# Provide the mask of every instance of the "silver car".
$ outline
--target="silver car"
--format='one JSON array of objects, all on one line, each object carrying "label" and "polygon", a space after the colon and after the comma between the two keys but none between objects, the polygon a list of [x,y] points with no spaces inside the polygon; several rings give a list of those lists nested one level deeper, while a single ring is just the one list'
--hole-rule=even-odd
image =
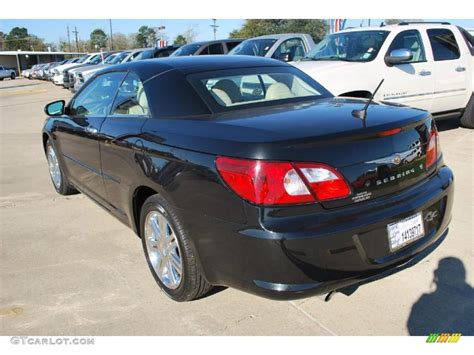
[{"label": "silver car", "polygon": [[228,53],[231,55],[246,55],[267,57],[282,60],[286,62],[296,61],[302,59],[315,45],[312,37],[308,34],[289,33],[291,34],[277,34],[261,36],[245,40]]}]

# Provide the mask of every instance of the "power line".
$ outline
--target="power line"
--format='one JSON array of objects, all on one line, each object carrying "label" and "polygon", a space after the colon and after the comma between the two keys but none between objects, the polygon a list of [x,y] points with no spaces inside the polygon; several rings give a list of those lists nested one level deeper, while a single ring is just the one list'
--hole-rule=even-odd
[{"label": "power line", "polygon": [[212,19],[213,23],[213,24],[209,26],[213,28],[214,38],[215,41],[216,39],[217,29],[219,26],[220,25],[216,25],[216,21],[217,21],[216,19]]},{"label": "power line", "polygon": [[111,19],[109,19],[110,33],[110,42],[111,46],[110,50],[113,50],[113,38],[112,23]]},{"label": "power line", "polygon": [[75,25],[74,30],[75,31],[72,31],[75,35],[76,49],[78,53],[79,51],[78,36],[79,31],[78,33],[77,29]]},{"label": "power line", "polygon": [[68,44],[69,52],[71,52],[71,47],[70,36],[70,32],[68,24],[67,27],[67,32]]}]

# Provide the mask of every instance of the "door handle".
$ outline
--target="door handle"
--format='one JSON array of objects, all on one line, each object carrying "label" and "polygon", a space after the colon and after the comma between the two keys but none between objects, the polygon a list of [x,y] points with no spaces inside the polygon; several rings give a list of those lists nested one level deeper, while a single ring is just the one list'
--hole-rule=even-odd
[{"label": "door handle", "polygon": [[423,76],[427,76],[431,75],[431,71],[425,70],[423,70],[419,72],[419,75]]},{"label": "door handle", "polygon": [[91,126],[87,127],[86,126],[85,130],[87,133],[92,134],[97,134],[98,132],[97,128],[95,128]]},{"label": "door handle", "polygon": [[458,72],[463,72],[467,69],[464,67],[459,66],[459,68],[458,66],[455,70]]}]

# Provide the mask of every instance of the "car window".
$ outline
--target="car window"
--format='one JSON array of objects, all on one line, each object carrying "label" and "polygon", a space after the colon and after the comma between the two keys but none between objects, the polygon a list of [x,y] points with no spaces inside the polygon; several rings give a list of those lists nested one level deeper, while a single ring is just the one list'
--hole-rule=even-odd
[{"label": "car window", "polygon": [[233,49],[229,54],[234,55],[242,55],[261,56],[265,56],[266,54],[278,39],[274,39],[266,38],[264,39],[252,39],[246,40],[242,42]]},{"label": "car window", "polygon": [[177,50],[170,55],[172,56],[187,56],[194,55],[197,50],[201,47],[201,44],[197,43],[199,44],[191,44],[185,45],[181,47]]},{"label": "car window", "polygon": [[430,29],[427,31],[430,41],[431,47],[433,52],[434,60],[437,61],[452,60],[460,58],[460,53],[459,48],[453,33],[447,29]]},{"label": "car window", "polygon": [[212,107],[217,105],[223,108],[235,108],[240,107],[245,108],[246,105],[267,103],[273,101],[292,99],[311,98],[323,98],[329,95],[326,90],[313,81],[311,81],[292,70],[283,72],[279,71],[274,71],[270,69],[265,71],[255,70],[251,73],[246,73],[221,76],[210,73],[204,74],[197,80],[197,88],[199,91],[203,90],[208,95],[203,95],[212,101]]},{"label": "car window", "polygon": [[208,54],[216,55],[220,54],[224,54],[224,52],[223,48],[222,43],[217,43],[209,46],[208,49],[209,50]]},{"label": "car window", "polygon": [[111,114],[113,115],[142,116],[149,116],[149,108],[148,103],[142,82],[140,80],[136,74],[130,72],[120,86],[116,98],[115,98]]},{"label": "car window", "polygon": [[166,57],[170,56],[176,49],[175,48],[172,48],[163,50],[158,51],[155,55],[155,58],[159,58]]},{"label": "car window", "polygon": [[302,59],[306,53],[305,47],[302,39],[298,38],[294,38],[283,41],[278,47],[275,51],[272,57],[276,59],[280,59],[283,54],[289,54],[291,61],[295,60],[294,61]]},{"label": "car window", "polygon": [[145,50],[138,55],[134,58],[134,61],[144,60],[145,59],[149,59],[153,58],[154,54],[154,49],[148,49],[150,50]]},{"label": "car window", "polygon": [[211,55],[224,54],[223,48],[221,43],[214,43],[216,44],[212,44],[203,48],[199,54],[200,55]]},{"label": "car window", "polygon": [[389,55],[393,50],[402,49],[408,49],[413,53],[413,57],[408,63],[424,62],[426,59],[425,53],[422,40],[419,31],[415,30],[408,30],[402,32],[397,35],[390,46],[388,53]]},{"label": "car window", "polygon": [[384,42],[389,32],[382,30],[370,30],[365,31],[355,31],[335,33],[327,36],[316,45],[306,56],[303,60],[310,60],[314,61],[323,60],[340,61],[363,62],[369,62],[376,58],[378,53]]},{"label": "car window", "polygon": [[82,116],[86,117],[91,116],[106,116],[110,109],[118,88],[120,84],[125,76],[125,73],[121,72],[113,72],[100,75],[91,81],[78,95],[74,100],[70,108],[70,112],[71,116]]},{"label": "car window", "polygon": [[228,51],[230,51],[241,43],[241,41],[233,41],[231,42],[226,42],[226,44]]}]

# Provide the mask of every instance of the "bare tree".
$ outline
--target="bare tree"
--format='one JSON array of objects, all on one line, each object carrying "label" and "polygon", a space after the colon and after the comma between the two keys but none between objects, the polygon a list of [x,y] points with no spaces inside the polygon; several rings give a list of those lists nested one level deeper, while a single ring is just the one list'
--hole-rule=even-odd
[{"label": "bare tree", "polygon": [[186,43],[190,43],[194,42],[198,34],[193,28],[189,27],[186,31],[183,32],[182,36],[185,38],[186,42]]}]

